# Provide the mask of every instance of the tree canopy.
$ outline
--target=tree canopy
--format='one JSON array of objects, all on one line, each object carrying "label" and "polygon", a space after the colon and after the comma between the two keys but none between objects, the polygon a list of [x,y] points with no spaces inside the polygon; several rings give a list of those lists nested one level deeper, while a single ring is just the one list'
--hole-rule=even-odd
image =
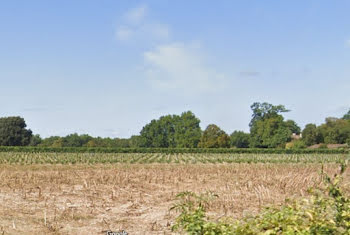
[{"label": "tree canopy", "polygon": [[335,118],[326,118],[326,122],[320,126],[318,127],[319,131],[322,136],[322,139],[324,143],[329,144],[342,144],[346,143],[349,138],[350,140],[350,122],[346,120]]},{"label": "tree canopy", "polygon": [[292,133],[289,129],[284,121],[282,116],[279,115],[265,119],[259,120],[255,122],[251,129],[251,141],[250,146],[257,148],[269,148],[284,147],[284,144],[291,140]]},{"label": "tree canopy", "polygon": [[343,117],[342,119],[346,120],[350,120],[350,109]]},{"label": "tree canopy", "polygon": [[14,116],[12,117],[6,117],[0,118],[0,145],[5,146],[24,146],[29,144],[31,140],[32,135],[32,131],[28,129],[26,129],[26,125],[25,121],[22,117]]},{"label": "tree canopy", "polygon": [[322,139],[322,137],[319,132],[316,125],[314,124],[307,124],[302,132],[302,138],[304,142],[307,146],[310,146],[316,144],[321,143]]},{"label": "tree canopy", "polygon": [[285,120],[285,124],[286,126],[292,133],[299,134],[301,133],[301,129],[297,124],[295,121],[291,120],[287,120],[286,122]]},{"label": "tree canopy", "polygon": [[235,131],[231,134],[230,138],[231,142],[231,146],[239,148],[248,148],[250,144],[250,135],[249,133],[245,133],[242,131]]},{"label": "tree canopy", "polygon": [[228,135],[216,125],[214,124],[209,124],[203,133],[200,139],[200,141],[198,146],[202,148],[223,148],[230,147],[230,140]]},{"label": "tree canopy", "polygon": [[[22,117],[6,117],[0,118],[0,145],[5,146],[20,146],[24,145],[48,147],[98,147],[127,148],[132,147],[136,148],[140,147],[175,148],[220,148],[227,147],[246,148],[250,147],[255,148],[301,148],[317,144],[346,144],[350,145],[350,110],[341,118],[328,117],[322,125],[307,124],[302,131],[295,121],[291,120],[285,120],[282,114],[289,111],[284,105],[275,105],[264,102],[263,103],[255,102],[250,106],[252,111],[252,118],[249,124],[250,128],[250,132],[235,131],[229,136],[215,124],[209,124],[203,132],[200,127],[200,120],[190,111],[183,112],[181,115],[166,115],[151,121],[143,127],[139,135],[134,135],[129,138],[111,138],[93,137],[89,135],[73,133],[63,137],[57,136],[42,138],[38,135],[33,135],[30,129],[26,129],[26,123]],[[293,132],[298,136],[291,136]],[[341,145],[342,148],[347,145]]]},{"label": "tree canopy", "polygon": [[287,112],[291,111],[287,109],[282,105],[273,105],[266,102],[261,103],[259,102],[255,102],[250,106],[253,113],[252,116],[252,118],[249,125],[251,127],[257,121],[267,119],[276,116],[280,113]]},{"label": "tree canopy", "polygon": [[292,129],[298,130],[297,125],[293,121],[289,121],[285,122],[283,117],[280,113],[289,111],[282,105],[277,105],[277,106],[264,102],[266,103],[252,103],[251,108],[253,113],[252,115],[252,119],[250,123],[250,129],[251,139],[250,146],[257,148],[268,148],[283,147],[286,142],[290,141],[292,132],[291,128]]},{"label": "tree canopy", "polygon": [[167,148],[182,147],[192,148],[197,147],[199,141],[201,136],[201,130],[199,125],[200,121],[192,112],[188,111],[178,115],[169,115],[160,117],[158,120],[153,120],[142,129],[140,135],[140,142],[142,147],[163,147]]},{"label": "tree canopy", "polygon": [[192,112],[188,111],[183,113],[182,113],[175,126],[175,141],[176,147],[181,148],[192,148],[197,147],[200,140],[201,134],[200,121]]}]

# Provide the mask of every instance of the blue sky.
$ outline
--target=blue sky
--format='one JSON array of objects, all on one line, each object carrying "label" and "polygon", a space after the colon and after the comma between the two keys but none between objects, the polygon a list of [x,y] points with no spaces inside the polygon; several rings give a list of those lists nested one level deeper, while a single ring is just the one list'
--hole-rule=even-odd
[{"label": "blue sky", "polygon": [[292,111],[284,116],[294,120],[302,127],[307,123],[321,124],[327,116],[342,116],[350,107],[350,1],[303,0],[277,1],[223,1],[172,1],[168,0],[148,1],[87,1],[46,1],[42,0],[24,1],[15,0],[0,2],[0,116],[22,116],[34,133],[44,136],[69,134],[74,132],[85,133],[95,136],[128,137],[138,133],[150,120],[166,114],[177,114],[190,109],[200,118],[203,130],[209,123],[215,123],[229,133],[235,130],[247,131],[251,115],[250,106],[254,101],[282,104]]}]

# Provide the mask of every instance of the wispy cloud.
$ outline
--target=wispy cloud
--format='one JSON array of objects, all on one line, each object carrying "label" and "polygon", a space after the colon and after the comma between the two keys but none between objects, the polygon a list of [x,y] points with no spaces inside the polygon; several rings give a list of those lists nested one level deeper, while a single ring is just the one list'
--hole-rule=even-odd
[{"label": "wispy cloud", "polygon": [[169,38],[170,34],[170,30],[168,26],[164,24],[160,23],[150,23],[146,24],[142,27],[143,33],[150,33],[151,35],[157,39],[165,39]]},{"label": "wispy cloud", "polygon": [[350,39],[345,42],[346,47],[350,48]]},{"label": "wispy cloud", "polygon": [[199,51],[201,48],[198,46],[187,45],[183,43],[172,43],[158,46],[149,51],[145,52],[143,55],[146,67],[146,71],[147,77],[153,86],[159,89],[168,91],[172,90],[187,93],[202,93],[215,92],[225,87],[226,80],[224,75],[211,68],[206,63],[203,57]]},{"label": "wispy cloud", "polygon": [[198,43],[174,42],[171,38],[171,32],[169,27],[165,24],[157,20],[151,20],[148,14],[149,10],[147,6],[141,6],[128,11],[125,15],[123,23],[117,27],[116,36],[118,40],[128,42],[136,40],[140,41],[147,46],[148,42],[152,47],[142,53],[144,64],[144,73],[147,77],[147,80],[153,88],[163,91],[175,91],[179,94],[186,94],[211,93],[225,88],[226,80],[225,76],[217,71],[208,64],[203,54],[204,48]]},{"label": "wispy cloud", "polygon": [[170,30],[168,26],[151,20],[147,18],[148,6],[143,5],[136,8],[132,9],[125,14],[123,18],[123,23],[118,25],[115,33],[116,37],[119,41],[127,41],[132,39],[151,40],[163,40],[168,38],[170,34]]},{"label": "wispy cloud", "polygon": [[162,24],[158,23],[154,23],[150,24],[144,24],[138,27],[132,27],[123,25],[118,27],[116,31],[116,38],[120,41],[127,41],[132,39],[145,41],[146,40],[150,41],[151,40],[160,41],[168,39],[170,34],[170,31],[167,25]]},{"label": "wispy cloud", "polygon": [[132,37],[132,36],[134,33],[134,31],[128,27],[122,26],[121,26],[117,28],[116,35],[117,39],[123,41],[127,40]]},{"label": "wispy cloud", "polygon": [[145,5],[141,5],[128,11],[124,16],[125,20],[130,24],[138,24],[142,22],[146,16],[148,9],[149,8]]}]

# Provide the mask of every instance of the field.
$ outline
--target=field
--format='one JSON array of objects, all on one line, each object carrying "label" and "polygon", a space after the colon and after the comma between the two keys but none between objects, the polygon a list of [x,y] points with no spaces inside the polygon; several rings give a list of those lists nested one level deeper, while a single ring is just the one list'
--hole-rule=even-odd
[{"label": "field", "polygon": [[[101,234],[107,230],[117,231],[122,229],[132,234],[171,234],[170,228],[177,213],[168,209],[173,205],[177,193],[185,191],[204,192],[210,190],[218,194],[219,198],[210,205],[210,214],[215,218],[230,216],[237,218],[259,212],[264,206],[282,204],[286,198],[295,198],[306,195],[309,188],[320,184],[320,171],[323,162],[325,171],[332,174],[338,170],[338,163],[347,158],[343,155],[285,155],[223,154],[87,154],[52,153],[0,153],[0,233],[9,234]],[[345,177],[345,183],[349,183],[349,177]]]},{"label": "field", "polygon": [[0,152],[0,164],[22,164],[26,165],[35,164],[141,164],[160,163],[191,164],[204,163],[202,164],[211,163],[215,164],[218,163],[339,163],[350,158],[349,154],[272,154],[222,153],[217,154],[209,153],[183,153],[179,154],[153,153],[23,153],[19,152],[15,153],[9,152]]}]

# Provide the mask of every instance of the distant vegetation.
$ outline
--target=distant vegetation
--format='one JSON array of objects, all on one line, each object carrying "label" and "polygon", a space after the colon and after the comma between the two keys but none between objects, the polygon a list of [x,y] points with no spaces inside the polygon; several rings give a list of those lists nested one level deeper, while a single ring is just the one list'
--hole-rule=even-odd
[{"label": "distant vegetation", "polygon": [[27,129],[25,121],[22,117],[6,117],[0,118],[0,146],[31,146],[61,148],[62,147],[113,148],[259,148],[302,149],[311,146],[315,148],[327,148],[330,144],[334,147],[345,147],[350,144],[350,110],[341,118],[328,117],[322,125],[307,124],[303,130],[292,120],[285,120],[282,113],[289,112],[283,105],[274,105],[267,103],[259,103],[257,102],[251,105],[252,113],[252,118],[249,125],[250,129],[250,133],[246,133],[241,131],[235,131],[230,135],[215,124],[211,124],[203,131],[200,127],[200,120],[190,111],[184,112],[180,115],[167,115],[152,121],[143,127],[139,134],[128,138],[109,138],[93,137],[86,134],[80,135],[76,133],[68,135],[64,137],[57,136],[53,136],[46,138],[42,138],[38,135],[33,135],[31,130]]}]

